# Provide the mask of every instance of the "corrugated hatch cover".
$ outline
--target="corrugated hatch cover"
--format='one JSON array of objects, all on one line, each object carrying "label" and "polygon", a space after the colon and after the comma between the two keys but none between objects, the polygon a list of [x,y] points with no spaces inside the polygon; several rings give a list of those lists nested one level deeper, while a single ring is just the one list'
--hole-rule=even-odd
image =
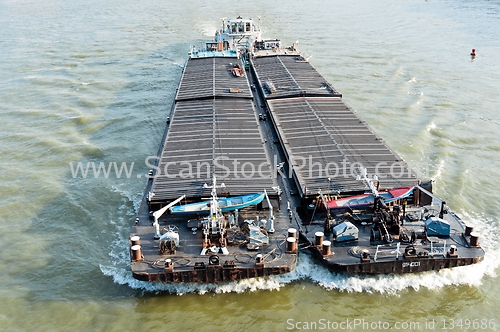
[{"label": "corrugated hatch cover", "polygon": [[[393,188],[417,184],[417,176],[400,157],[385,144],[353,110],[344,103],[339,93],[307,62],[300,57],[287,55],[269,57],[258,57],[253,60],[255,71],[262,85],[270,109],[271,117],[277,130],[289,164],[294,165],[293,172],[295,180],[301,195],[316,194],[320,188],[324,192],[348,192],[365,190],[369,187],[362,181],[356,180],[356,176],[361,173],[361,168],[366,168],[369,175],[377,174],[382,188]],[[267,82],[272,82],[275,92],[269,91],[266,86]]]},{"label": "corrugated hatch cover", "polygon": [[323,192],[332,191],[346,192],[367,189],[362,181],[356,180],[356,176],[360,173],[360,167],[366,168],[369,174],[377,174],[380,180],[382,188],[393,188],[416,184],[416,177],[403,160],[387,147],[385,143],[339,98],[308,98],[301,97],[295,98],[269,100],[270,109],[288,158],[293,164],[297,181],[303,194],[314,194],[321,188]]},{"label": "corrugated hatch cover", "polygon": [[[235,58],[203,58],[188,60],[183,73],[171,120],[162,150],[159,167],[152,186],[152,202],[161,202],[174,199],[185,193],[189,199],[210,196],[210,190],[202,188],[204,183],[211,183],[212,171],[216,174],[218,181],[225,183],[227,192],[232,196],[261,192],[266,188],[271,194],[277,183],[272,173],[270,159],[264,147],[264,141],[254,107],[249,86],[246,77],[236,77],[228,70],[236,63],[241,63]],[[231,87],[241,91],[237,93],[230,92]]]}]

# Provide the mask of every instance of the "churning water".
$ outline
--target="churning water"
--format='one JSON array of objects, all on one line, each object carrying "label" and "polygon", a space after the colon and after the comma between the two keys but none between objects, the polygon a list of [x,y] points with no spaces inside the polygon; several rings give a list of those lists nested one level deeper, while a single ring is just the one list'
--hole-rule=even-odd
[{"label": "churning water", "polygon": [[[500,259],[499,176],[500,157],[498,95],[500,88],[500,4],[496,1],[436,1],[428,0],[392,1],[254,1],[238,3],[203,1],[180,3],[141,1],[37,1],[7,0],[0,4],[0,138],[0,236],[2,263],[0,270],[0,331],[100,330],[104,331],[179,330],[283,330],[323,323],[381,322],[411,330],[449,329],[461,319],[462,330],[492,330],[500,304],[497,272]],[[306,255],[302,255],[296,270],[288,275],[216,285],[180,284],[149,284],[133,279],[129,270],[127,238],[145,185],[146,157],[156,154],[190,44],[212,37],[222,18],[240,16],[259,19],[267,37],[280,37],[285,45],[295,43],[320,73],[344,95],[344,100],[407,162],[426,166],[419,170],[435,180],[435,190],[464,220],[482,234],[481,242],[487,253],[484,262],[474,266],[414,275],[365,277],[334,274],[317,265]],[[78,163],[135,164],[131,176],[74,176],[70,166]],[[346,329],[362,330],[364,325],[345,325]],[[470,49],[477,48],[477,58],[470,59]],[[383,331],[388,325],[368,326]]]}]

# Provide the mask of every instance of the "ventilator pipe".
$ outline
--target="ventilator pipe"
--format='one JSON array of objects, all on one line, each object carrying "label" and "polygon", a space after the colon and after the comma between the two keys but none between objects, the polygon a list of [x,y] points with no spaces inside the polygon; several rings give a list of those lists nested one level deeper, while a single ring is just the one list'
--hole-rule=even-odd
[{"label": "ventilator pipe", "polygon": [[439,214],[439,218],[443,219],[444,215],[444,211],[446,202],[444,201],[442,201],[441,204],[441,209]]},{"label": "ventilator pipe", "polygon": [[233,214],[230,214],[228,217],[228,221],[230,226],[233,227],[231,226],[235,226],[235,218]]},{"label": "ventilator pipe", "polygon": [[274,223],[274,217],[270,218],[269,219],[268,228],[267,232],[271,234],[275,232]]},{"label": "ventilator pipe", "polygon": [[154,238],[155,240],[159,239],[161,237],[159,223],[160,222],[156,221],[153,223],[154,231],[155,229]]},{"label": "ventilator pipe", "polygon": [[[420,189],[418,187],[414,187],[413,196],[414,205],[419,206],[420,204]],[[419,179],[417,183],[419,187],[421,184],[421,180]]]}]

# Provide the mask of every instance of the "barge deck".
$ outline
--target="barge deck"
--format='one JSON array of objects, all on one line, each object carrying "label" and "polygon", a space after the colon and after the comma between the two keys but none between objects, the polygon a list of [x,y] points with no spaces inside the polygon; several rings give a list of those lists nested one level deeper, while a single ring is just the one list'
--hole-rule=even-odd
[{"label": "barge deck", "polygon": [[[280,199],[280,186],[277,177],[273,175],[273,165],[259,120],[252,91],[246,77],[235,77],[230,70],[237,64],[242,65],[241,60],[235,57],[190,58],[186,63],[155,166],[152,170],[145,194],[135,224],[132,228],[131,237],[139,237],[141,256],[132,257],[131,269],[135,278],[147,281],[188,282],[219,282],[286,273],[292,271],[296,264],[298,242],[287,250],[286,242],[290,225],[286,202]],[[236,222],[226,230],[225,241],[226,253],[218,249],[202,254],[204,247],[203,215],[194,215],[189,219],[167,213],[159,218],[160,234],[172,229],[179,235],[179,245],[168,254],[161,252],[161,240],[153,236],[153,212],[161,209],[169,203],[183,196],[182,203],[188,204],[210,198],[211,191],[206,184],[210,184],[213,176],[225,186],[218,191],[218,196],[231,197],[266,192],[268,199],[255,206],[245,208],[227,216]],[[264,224],[268,224],[263,228],[264,238],[252,237],[246,229],[248,224]],[[267,243],[259,245],[259,240]],[[270,215],[273,219],[272,230]]]}]

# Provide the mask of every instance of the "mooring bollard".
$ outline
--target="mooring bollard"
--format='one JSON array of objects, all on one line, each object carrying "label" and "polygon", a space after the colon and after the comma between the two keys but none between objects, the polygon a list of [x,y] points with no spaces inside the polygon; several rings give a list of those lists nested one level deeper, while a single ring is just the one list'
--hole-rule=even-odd
[{"label": "mooring bollard", "polygon": [[324,233],[322,232],[316,232],[315,235],[315,245],[318,246],[322,246],[323,242]]},{"label": "mooring bollard", "polygon": [[136,245],[140,245],[140,237],[138,236],[132,236],[130,239],[132,246]]},{"label": "mooring bollard", "polygon": [[452,257],[456,257],[457,255],[457,249],[456,245],[451,245],[449,251],[449,256]]},{"label": "mooring bollard", "polygon": [[476,247],[479,246],[479,233],[475,232],[471,232],[470,235],[470,246]]},{"label": "mooring bollard", "polygon": [[293,237],[288,237],[286,243],[286,251],[288,252],[292,252],[297,250],[297,239]]},{"label": "mooring bollard", "polygon": [[362,261],[368,261],[369,263],[370,259],[370,255],[368,250],[366,249],[362,251]]},{"label": "mooring bollard", "polygon": [[331,242],[329,241],[323,241],[322,246],[322,252],[323,256],[327,256],[331,255]]},{"label": "mooring bollard", "polygon": [[139,245],[135,245],[131,246],[132,255],[132,259],[136,261],[138,260],[142,260],[142,253],[141,246]]}]

